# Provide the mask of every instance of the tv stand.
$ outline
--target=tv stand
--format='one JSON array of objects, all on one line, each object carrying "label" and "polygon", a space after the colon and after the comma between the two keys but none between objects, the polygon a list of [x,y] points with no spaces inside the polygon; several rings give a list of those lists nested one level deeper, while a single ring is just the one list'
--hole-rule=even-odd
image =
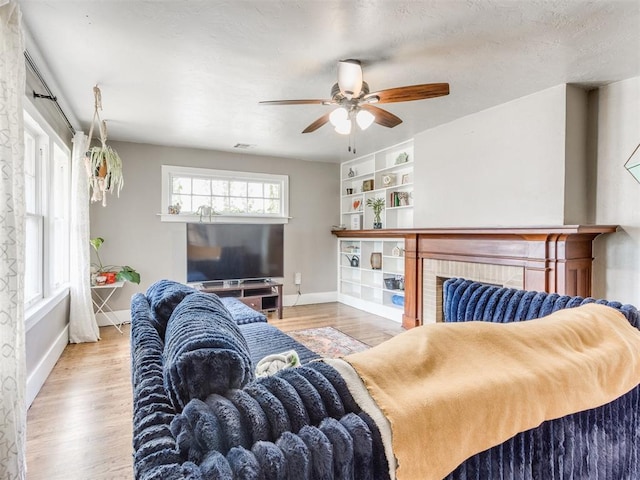
[{"label": "tv stand", "polygon": [[279,320],[283,318],[282,291],[283,284],[276,282],[260,280],[242,284],[224,286],[223,284],[217,285],[203,285],[200,291],[207,293],[214,293],[220,297],[234,297],[255,310],[265,312],[269,312],[276,311]]}]

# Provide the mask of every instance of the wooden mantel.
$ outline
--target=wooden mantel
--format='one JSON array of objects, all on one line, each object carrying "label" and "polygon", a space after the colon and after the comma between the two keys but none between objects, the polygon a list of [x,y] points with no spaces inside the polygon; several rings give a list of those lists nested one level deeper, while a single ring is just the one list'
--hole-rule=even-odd
[{"label": "wooden mantel", "polygon": [[424,259],[435,259],[522,267],[524,289],[587,297],[591,295],[592,242],[599,234],[616,232],[617,225],[564,225],[556,226],[474,228],[430,228],[363,230],[335,230],[332,234],[342,238],[405,238],[405,307],[402,326],[409,328],[422,324],[422,287],[423,263]]}]

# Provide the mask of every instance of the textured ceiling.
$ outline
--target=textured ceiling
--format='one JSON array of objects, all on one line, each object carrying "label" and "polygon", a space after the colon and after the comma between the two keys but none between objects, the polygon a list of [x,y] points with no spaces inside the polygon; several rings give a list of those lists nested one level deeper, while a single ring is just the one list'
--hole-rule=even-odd
[{"label": "textured ceiling", "polygon": [[354,156],[347,152],[348,139],[327,125],[308,135],[299,132],[331,107],[319,105],[293,106],[259,106],[261,100],[328,98],[336,77],[338,59],[357,58],[363,62],[364,78],[373,90],[423,83],[449,82],[452,94],[439,98],[384,106],[405,121],[391,130],[377,125],[355,135],[359,155],[404,141],[420,132],[446,122],[565,82],[592,87],[640,75],[640,0],[587,1],[581,0],[481,0],[397,1],[386,0],[138,1],[20,0],[28,38],[27,46],[71,116],[86,132],[93,112],[93,85],[100,85],[110,139],[231,151],[236,143],[253,145],[246,153],[338,162]]}]

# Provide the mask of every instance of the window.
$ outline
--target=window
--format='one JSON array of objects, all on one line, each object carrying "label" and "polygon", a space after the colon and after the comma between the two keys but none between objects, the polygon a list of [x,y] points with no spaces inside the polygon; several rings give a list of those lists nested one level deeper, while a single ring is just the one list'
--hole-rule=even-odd
[{"label": "window", "polygon": [[51,203],[50,214],[50,225],[52,253],[51,258],[51,282],[54,289],[60,288],[69,281],[69,256],[70,234],[70,159],[69,152],[62,149],[58,144],[54,144],[52,175],[52,184],[54,188],[50,196]]},{"label": "window", "polygon": [[41,180],[42,164],[42,153],[39,144],[37,134],[34,130],[25,125],[24,142],[25,163],[24,167],[25,177],[25,203],[26,209],[25,232],[25,302],[28,306],[43,297],[43,278],[41,270],[43,255],[43,216],[41,212],[42,186]]},{"label": "window", "polygon": [[32,307],[41,300],[53,295],[55,291],[65,286],[69,279],[69,218],[70,184],[70,151],[41,118],[34,109],[30,108],[24,114],[25,196],[26,213],[25,226],[26,239],[25,244],[25,307]]},{"label": "window", "polygon": [[213,221],[256,221],[257,216],[261,222],[274,222],[285,223],[288,219],[288,176],[280,175],[172,166],[162,166],[163,190],[162,213],[168,213],[171,207],[174,215],[163,215],[163,220],[172,221],[199,221],[202,217]]}]

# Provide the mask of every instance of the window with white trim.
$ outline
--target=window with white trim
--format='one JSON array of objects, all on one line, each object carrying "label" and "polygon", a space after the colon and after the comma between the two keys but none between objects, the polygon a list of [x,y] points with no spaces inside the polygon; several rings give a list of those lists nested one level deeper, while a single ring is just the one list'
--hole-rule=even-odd
[{"label": "window with white trim", "polygon": [[241,221],[245,219],[251,221],[276,221],[284,223],[288,220],[288,176],[262,173],[220,170],[162,165],[162,208],[163,220],[184,221]]},{"label": "window with white trim", "polygon": [[25,228],[25,307],[30,307],[52,295],[69,282],[69,228],[70,188],[70,151],[37,113],[24,111],[25,202],[26,209]]}]

